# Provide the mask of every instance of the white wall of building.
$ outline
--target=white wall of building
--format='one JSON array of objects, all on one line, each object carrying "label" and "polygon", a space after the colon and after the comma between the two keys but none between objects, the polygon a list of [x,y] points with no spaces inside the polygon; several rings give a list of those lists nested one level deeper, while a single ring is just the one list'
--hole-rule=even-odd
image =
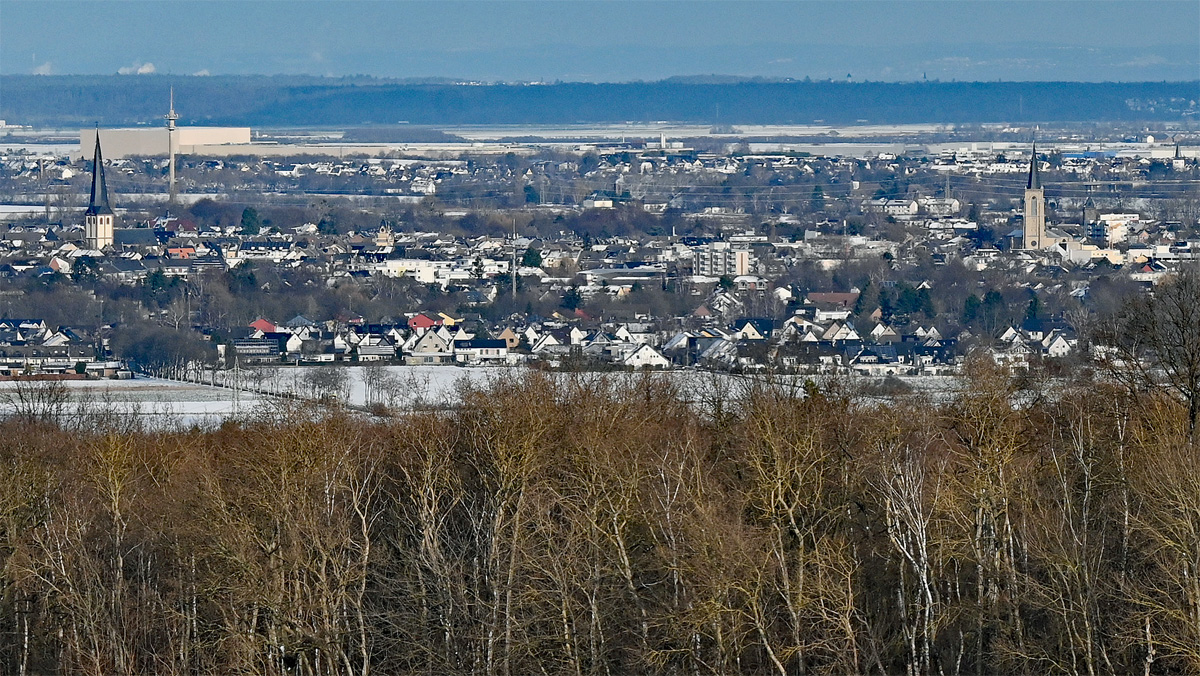
[{"label": "white wall of building", "polygon": [[[104,158],[115,159],[132,156],[166,156],[168,152],[168,132],[165,127],[100,129]],[[203,153],[210,146],[250,144],[252,130],[248,127],[179,127],[176,131],[177,153],[181,155]],[[93,128],[80,130],[80,156],[89,158],[93,156],[97,130]]]}]

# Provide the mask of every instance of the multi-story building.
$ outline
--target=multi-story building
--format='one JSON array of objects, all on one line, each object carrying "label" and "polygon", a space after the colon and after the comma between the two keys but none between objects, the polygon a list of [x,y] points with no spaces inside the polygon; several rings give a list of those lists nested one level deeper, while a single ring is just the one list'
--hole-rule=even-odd
[{"label": "multi-story building", "polygon": [[758,261],[752,251],[746,247],[736,247],[728,242],[713,242],[696,248],[693,253],[693,270],[696,275],[711,277],[749,275]]},{"label": "multi-story building", "polygon": [[1113,214],[1101,214],[1097,220],[1089,225],[1089,236],[1108,245],[1123,243],[1128,239],[1131,227],[1140,222],[1140,216],[1136,214],[1111,213]]}]

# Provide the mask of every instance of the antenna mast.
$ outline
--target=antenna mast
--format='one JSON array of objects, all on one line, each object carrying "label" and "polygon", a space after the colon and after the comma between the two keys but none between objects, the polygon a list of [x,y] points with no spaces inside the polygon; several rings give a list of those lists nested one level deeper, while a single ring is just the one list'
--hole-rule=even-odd
[{"label": "antenna mast", "polygon": [[174,202],[177,194],[176,185],[176,169],[175,165],[176,143],[176,122],[179,118],[174,108],[173,101],[173,87],[170,88],[170,100],[169,113],[164,117],[167,123],[168,137],[169,171],[169,198],[170,202]]},{"label": "antenna mast", "polygon": [[517,295],[517,254],[516,256],[517,241],[515,215],[512,219],[513,230],[512,249],[512,261],[511,265],[512,277],[512,297],[515,302]]}]

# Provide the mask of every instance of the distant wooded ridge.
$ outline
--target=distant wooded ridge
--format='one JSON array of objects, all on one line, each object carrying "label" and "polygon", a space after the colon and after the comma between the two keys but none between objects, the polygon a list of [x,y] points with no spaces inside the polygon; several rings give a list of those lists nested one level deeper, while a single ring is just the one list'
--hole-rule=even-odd
[{"label": "distant wooded ridge", "polygon": [[557,83],[540,85],[419,83],[363,78],[326,78],[283,76],[44,76],[0,75],[0,118],[16,125],[105,125],[159,124],[167,107],[168,89],[174,86],[176,106],[184,124],[357,126],[405,123],[431,125],[508,124],[551,124],[664,121],[721,124],[891,123],[1068,122],[1193,119],[1200,111],[1200,82],[927,82],[909,83],[745,80],[728,82],[681,78],[655,82],[607,83]]}]

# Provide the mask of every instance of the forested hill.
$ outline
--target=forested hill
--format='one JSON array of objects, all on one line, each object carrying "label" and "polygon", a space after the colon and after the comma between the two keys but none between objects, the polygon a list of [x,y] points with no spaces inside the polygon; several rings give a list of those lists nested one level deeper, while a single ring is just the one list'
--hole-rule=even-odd
[{"label": "forested hill", "polygon": [[1066,121],[1176,120],[1200,113],[1200,82],[1148,83],[1017,82],[940,82],[896,83],[672,80],[628,83],[561,83],[542,85],[491,85],[421,84],[366,78],[341,78],[241,76],[6,76],[0,77],[0,117],[13,124],[55,125],[160,123],[166,108],[169,87],[175,86],[176,104],[185,124],[292,125],[433,124],[527,124],[664,120],[717,124],[802,124],[820,120],[828,123],[1001,122]]}]

